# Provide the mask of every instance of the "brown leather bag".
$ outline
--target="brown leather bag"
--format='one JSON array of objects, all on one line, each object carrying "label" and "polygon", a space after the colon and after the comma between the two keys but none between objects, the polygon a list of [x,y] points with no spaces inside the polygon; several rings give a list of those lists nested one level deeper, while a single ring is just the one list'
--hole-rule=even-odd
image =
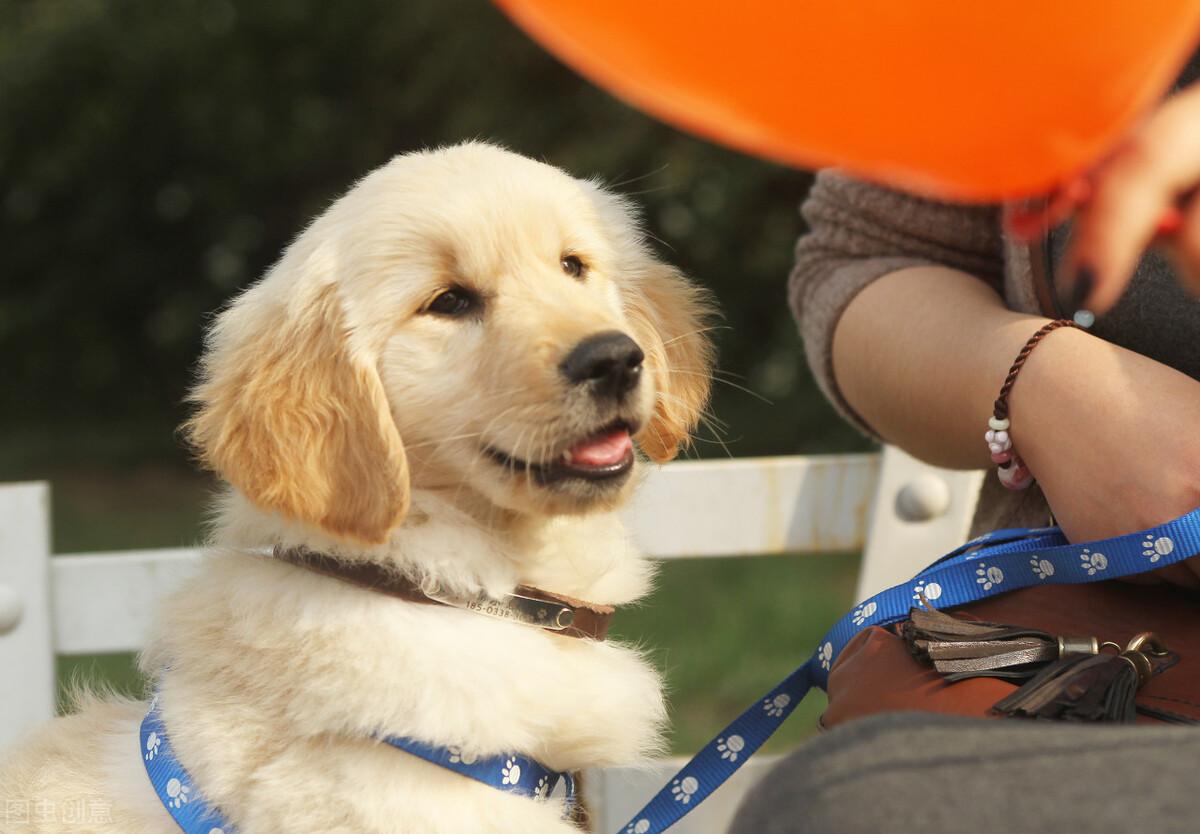
[{"label": "brown leather bag", "polygon": [[[1094,584],[1035,586],[966,605],[951,612],[957,616],[1042,630],[1057,635],[1090,635],[1125,646],[1138,633],[1154,631],[1164,645],[1180,657],[1175,665],[1147,681],[1137,692],[1135,703],[1159,715],[1159,719],[1139,715],[1138,721],[1200,721],[1200,596],[1169,586],[1107,582]],[[822,727],[830,727],[852,719],[881,712],[916,710],[985,718],[996,717],[992,706],[1017,689],[1018,684],[985,676],[949,683],[937,671],[914,656],[897,626],[865,628],[844,648],[831,671],[828,683],[828,707],[821,720]]]}]

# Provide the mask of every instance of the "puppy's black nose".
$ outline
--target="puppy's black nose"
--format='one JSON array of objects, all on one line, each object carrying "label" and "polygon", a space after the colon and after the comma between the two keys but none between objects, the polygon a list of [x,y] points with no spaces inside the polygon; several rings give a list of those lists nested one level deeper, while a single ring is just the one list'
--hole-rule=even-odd
[{"label": "puppy's black nose", "polygon": [[627,335],[618,331],[604,331],[588,337],[576,345],[562,362],[560,368],[565,377],[573,384],[591,386],[593,392],[599,397],[619,399],[636,386],[640,377],[644,355],[640,347]]}]

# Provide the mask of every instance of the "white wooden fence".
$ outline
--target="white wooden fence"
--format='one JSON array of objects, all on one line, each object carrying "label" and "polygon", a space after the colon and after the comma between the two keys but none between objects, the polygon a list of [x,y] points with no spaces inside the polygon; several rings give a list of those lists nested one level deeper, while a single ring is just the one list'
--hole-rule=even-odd
[{"label": "white wooden fence", "polygon": [[[979,472],[951,472],[926,466],[889,447],[882,454],[749,459],[673,463],[650,474],[628,512],[628,521],[643,550],[658,558],[749,556],[795,552],[815,554],[863,549],[864,556],[857,594],[860,599],[911,576],[931,559],[964,541],[981,477]],[[0,749],[55,712],[55,655],[136,651],[144,644],[149,626],[146,599],[160,598],[195,567],[201,552],[195,548],[50,555],[50,489],[43,483],[0,485]],[[682,762],[670,759],[651,769],[611,769],[590,774],[589,799],[597,816],[596,831],[606,834],[631,817]],[[753,759],[736,778],[676,828],[682,834],[723,832],[741,795],[770,762]]]}]

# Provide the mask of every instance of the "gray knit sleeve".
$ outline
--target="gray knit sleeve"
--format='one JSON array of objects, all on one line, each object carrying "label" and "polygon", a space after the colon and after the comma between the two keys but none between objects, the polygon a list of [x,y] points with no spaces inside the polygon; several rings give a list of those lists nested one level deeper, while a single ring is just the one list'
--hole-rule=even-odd
[{"label": "gray knit sleeve", "polygon": [[801,210],[810,231],[797,242],[795,265],[789,278],[789,301],[800,328],[808,361],[819,387],[841,415],[862,432],[878,440],[878,436],[850,406],[838,390],[832,367],[832,339],[842,313],[860,290],[883,275],[911,266],[943,265],[973,274],[1003,294],[1003,243],[997,206],[968,206],[934,202],[857,180],[835,171],[820,172]]}]

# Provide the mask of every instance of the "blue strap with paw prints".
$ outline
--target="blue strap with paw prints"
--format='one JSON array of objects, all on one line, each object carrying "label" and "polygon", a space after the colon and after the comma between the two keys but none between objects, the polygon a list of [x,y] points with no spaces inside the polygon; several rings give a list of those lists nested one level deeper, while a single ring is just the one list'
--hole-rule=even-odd
[{"label": "blue strap with paw prints", "polygon": [[[236,830],[215,807],[209,804],[196,788],[193,779],[176,758],[162,720],[156,696],[141,724],[140,740],[147,774],[156,793],[165,808],[185,834],[235,834]],[[384,743],[494,788],[528,797],[536,801],[546,801],[561,779],[566,783],[565,803],[568,810],[574,805],[576,798],[574,782],[570,774],[552,771],[531,758],[515,755],[476,758],[458,749],[433,746],[413,739],[397,737],[381,737]]]},{"label": "blue strap with paw prints", "polygon": [[682,768],[618,834],[656,834],[670,828],[722,785],[772,735],[812,687],[826,688],[830,668],[852,637],[866,627],[892,624],[904,619],[922,595],[942,607],[952,607],[1032,585],[1095,582],[1146,572],[1185,560],[1200,552],[1200,508],[1169,523],[1135,534],[1083,544],[1071,545],[1058,528],[999,530],[974,539],[926,568],[910,581],[871,596],[845,615],[826,635],[811,658],[741,714]]},{"label": "blue strap with paw prints", "polygon": [[162,720],[156,695],[140,727],[141,753],[149,779],[156,794],[167,811],[183,831],[189,834],[234,834],[234,829],[226,823],[217,810],[208,805],[196,790],[193,780],[176,758]]}]

